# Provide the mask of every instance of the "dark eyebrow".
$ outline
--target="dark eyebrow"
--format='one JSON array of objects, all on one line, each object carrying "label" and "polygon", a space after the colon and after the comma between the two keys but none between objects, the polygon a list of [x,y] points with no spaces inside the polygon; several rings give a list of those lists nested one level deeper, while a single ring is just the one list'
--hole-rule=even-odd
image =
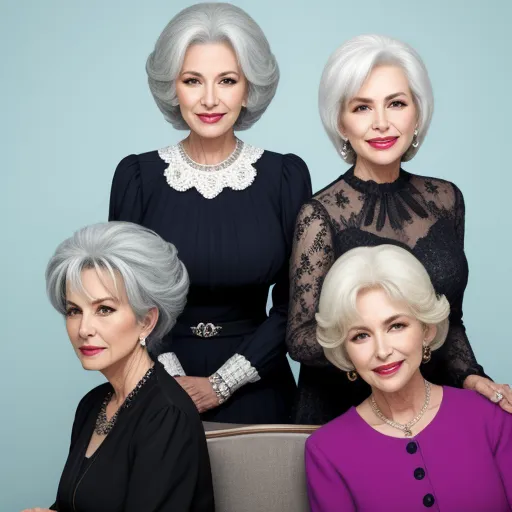
[{"label": "dark eyebrow", "polygon": [[[115,303],[119,303],[119,300],[114,297],[109,296],[101,298],[97,299],[96,299],[90,304],[95,305],[96,305],[102,302],[109,301],[111,301]],[[67,300],[66,299],[66,304],[74,306],[79,308],[79,306],[71,301]]]},{"label": "dark eyebrow", "polygon": [[[186,74],[201,78],[204,76],[201,73],[193,71],[185,71],[181,73],[181,75],[185,75]],[[239,73],[235,71],[226,71],[219,74],[219,77],[223,77],[231,74],[235,74],[239,77]]]},{"label": "dark eyebrow", "polygon": [[[373,103],[373,100],[370,98],[356,97],[351,99],[349,103],[357,102],[368,103]],[[398,92],[389,95],[385,97],[385,101],[388,101],[397,97],[402,96],[402,95],[406,96],[408,95],[404,92]]]},{"label": "dark eyebrow", "polygon": [[408,316],[404,314],[406,313],[402,313],[400,314],[394,315],[388,318],[382,322],[382,325],[387,325],[394,322],[394,321],[403,316]]},{"label": "dark eyebrow", "polygon": [[202,77],[202,74],[194,71],[184,71],[180,74],[183,75],[187,74],[198,77]]},{"label": "dark eyebrow", "polygon": [[[388,325],[403,316],[409,316],[405,313],[401,313],[392,316],[386,319],[382,322],[382,325]],[[354,326],[350,328],[350,331],[355,330],[368,330],[368,328],[364,326]]]}]

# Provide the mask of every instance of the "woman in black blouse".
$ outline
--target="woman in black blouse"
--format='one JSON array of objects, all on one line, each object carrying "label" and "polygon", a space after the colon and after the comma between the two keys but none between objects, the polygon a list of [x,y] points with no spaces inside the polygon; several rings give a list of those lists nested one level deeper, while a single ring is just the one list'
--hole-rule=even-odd
[{"label": "woman in black blouse", "polygon": [[423,62],[416,52],[406,44],[381,36],[359,36],[345,43],[332,55],[325,68],[320,85],[319,104],[323,124],[333,143],[345,161],[353,165],[345,174],[322,190],[303,206],[297,220],[291,269],[291,301],[287,340],[290,356],[301,363],[299,394],[295,417],[297,423],[322,424],[340,415],[369,396],[370,388],[360,378],[350,382],[346,374],[328,363],[316,338],[316,314],[323,278],[338,257],[354,247],[393,243],[410,250],[425,266],[437,291],[448,298],[451,308],[449,335],[442,349],[433,353],[431,362],[423,367],[424,377],[435,383],[475,389],[493,401],[499,401],[504,409],[512,413],[512,394],[508,385],[496,385],[486,377],[470,346],[462,320],[462,301],[468,278],[468,266],[464,251],[464,200],[459,188],[446,180],[412,175],[401,168],[401,162],[410,160],[416,153],[425,137],[432,116],[433,98],[430,81]]},{"label": "woman in black blouse", "polygon": [[[151,228],[177,247],[190,275],[191,285],[186,307],[173,331],[151,354],[159,357],[193,399],[204,420],[237,423],[288,423],[296,387],[286,356],[285,338],[288,304],[288,263],[292,247],[294,223],[300,207],[312,195],[308,169],[300,158],[292,154],[284,155],[256,148],[238,139],[234,131],[248,129],[260,118],[274,96],[279,76],[277,63],[259,26],[242,10],[227,3],[196,4],[180,12],[165,28],[147,62],[150,90],[165,117],[175,128],[189,130],[188,136],[177,145],[123,159],[116,170],[111,191],[109,220],[128,220]],[[275,284],[272,294],[273,307],[267,316],[266,307],[269,288]]]},{"label": "woman in black blouse", "polygon": [[171,329],[184,306],[188,287],[188,277],[174,247],[149,230],[131,223],[113,222],[83,228],[61,244],[49,262],[46,273],[47,291],[53,306],[66,317],[66,328],[73,347],[84,369],[100,371],[109,381],[89,392],[78,405],[72,431],[69,455],[59,484],[56,503],[49,510],[92,512],[214,512],[213,492],[208,453],[202,424],[192,400],[158,362],[154,364],[146,351]]}]

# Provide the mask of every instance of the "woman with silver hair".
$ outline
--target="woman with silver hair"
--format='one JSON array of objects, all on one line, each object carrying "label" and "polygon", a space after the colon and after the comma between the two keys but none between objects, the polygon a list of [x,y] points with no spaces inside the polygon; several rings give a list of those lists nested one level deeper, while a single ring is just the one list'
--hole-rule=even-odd
[{"label": "woman with silver hair", "polygon": [[85,227],[59,245],[47,266],[46,281],[48,295],[54,308],[65,316],[67,332],[74,350],[84,369],[100,371],[108,381],[89,392],[78,405],[72,430],[70,451],[59,485],[56,502],[49,510],[90,512],[121,510],[128,512],[214,511],[213,491],[208,454],[203,427],[193,402],[160,362],[153,363],[147,351],[172,329],[185,304],[188,287],[188,275],[175,247],[150,230],[132,223],[112,222]]},{"label": "woman with silver hair", "polygon": [[287,343],[291,357],[301,363],[296,421],[302,423],[323,424],[364,400],[370,393],[370,387],[359,379],[351,382],[350,376],[329,364],[315,336],[316,326],[315,315],[324,277],[336,259],[354,247],[393,243],[410,249],[426,268],[438,293],[445,295],[450,303],[451,311],[446,344],[422,370],[432,382],[474,389],[494,401],[504,398],[501,407],[512,413],[512,392],[508,386],[496,384],[486,377],[470,346],[462,320],[462,301],[468,278],[468,266],[464,250],[464,232],[465,212],[462,193],[454,184],[442,179],[413,175],[401,168],[402,163],[413,159],[425,138],[433,112],[433,97],[431,85],[425,65],[414,49],[404,43],[384,36],[365,35],[351,39],[334,52],[326,64],[320,83],[319,108],[324,127],[342,158],[353,166],[338,179],[316,194],[303,207],[298,217],[290,274],[292,303],[290,309]]},{"label": "woman with silver hair", "polygon": [[[235,131],[249,129],[262,115],[274,96],[279,78],[277,62],[261,29],[246,12],[228,3],[202,3],[180,11],[165,28],[147,62],[150,91],[165,118],[174,128],[188,130],[188,135],[179,144],[140,155],[131,155],[122,160],[115,173],[111,193],[109,220],[127,220],[149,227],[177,246],[190,275],[191,283],[187,306],[170,336],[152,350],[153,357],[165,352],[166,365],[194,401],[204,420],[239,423],[289,423],[291,406],[296,387],[286,356],[285,336],[288,304],[288,268],[295,219],[301,206],[312,195],[308,169],[300,157],[261,150],[243,142],[235,136]],[[267,316],[266,306],[269,289],[273,284],[273,307]]]},{"label": "woman with silver hair", "polygon": [[[306,468],[311,512],[366,511],[422,511],[426,508],[448,512],[504,512],[512,510],[512,416],[474,391],[436,385],[425,379],[420,370],[443,344],[450,328],[448,299],[443,295],[437,295],[426,270],[409,250],[388,244],[375,247],[361,247],[350,250],[338,259],[327,273],[320,296],[317,316],[317,338],[328,360],[339,369],[366,382],[371,388],[371,396],[315,432],[306,442]],[[338,394],[344,390],[333,388],[331,393]]]}]

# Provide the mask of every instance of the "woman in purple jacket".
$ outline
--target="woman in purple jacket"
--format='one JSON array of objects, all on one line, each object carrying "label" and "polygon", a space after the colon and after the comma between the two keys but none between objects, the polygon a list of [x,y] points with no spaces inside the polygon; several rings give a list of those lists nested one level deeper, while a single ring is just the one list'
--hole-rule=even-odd
[{"label": "woman in purple jacket", "polygon": [[[317,338],[330,362],[348,373],[349,380],[362,379],[371,386],[371,396],[315,432],[306,443],[306,464],[309,498],[312,512],[389,511],[421,511],[427,508],[444,512],[503,512],[512,510],[512,416],[474,391],[431,384],[423,378],[420,367],[430,361],[431,351],[443,345],[448,329],[449,304],[445,296],[436,294],[426,270],[409,251],[392,245],[382,245],[375,247],[360,247],[347,252],[333,265],[324,282],[317,315]],[[495,403],[506,400],[501,392],[496,392]]]}]

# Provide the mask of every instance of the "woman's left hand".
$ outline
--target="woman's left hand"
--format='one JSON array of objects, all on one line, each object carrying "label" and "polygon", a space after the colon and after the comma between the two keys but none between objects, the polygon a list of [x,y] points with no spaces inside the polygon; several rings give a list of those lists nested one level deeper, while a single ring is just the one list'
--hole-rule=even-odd
[{"label": "woman's left hand", "polygon": [[208,378],[206,377],[195,377],[183,376],[181,377],[175,377],[176,380],[192,399],[194,402],[199,412],[202,413],[208,410],[219,406],[219,400]]},{"label": "woman's left hand", "polygon": [[[498,384],[484,377],[474,375],[470,375],[464,380],[463,388],[475,390],[493,402],[499,404],[501,408],[509,413],[512,413],[512,390],[508,384]],[[498,401],[501,394],[502,398]]]}]

